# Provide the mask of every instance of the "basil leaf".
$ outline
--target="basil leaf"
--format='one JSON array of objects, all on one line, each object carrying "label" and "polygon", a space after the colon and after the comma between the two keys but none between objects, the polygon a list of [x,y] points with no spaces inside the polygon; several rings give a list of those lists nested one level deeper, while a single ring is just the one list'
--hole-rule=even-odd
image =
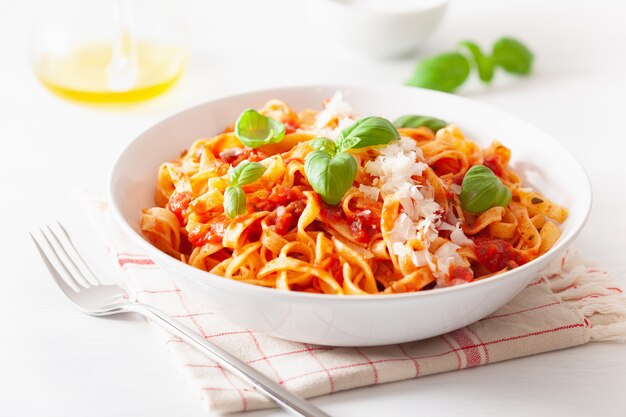
[{"label": "basil leaf", "polygon": [[267,168],[261,164],[257,162],[242,162],[232,171],[230,180],[230,184],[234,186],[241,186],[249,184],[255,181],[261,177]]},{"label": "basil leaf", "polygon": [[395,127],[400,128],[411,128],[426,127],[436,133],[440,129],[445,127],[449,124],[445,121],[437,118],[427,116],[417,115],[405,115],[396,119],[393,123]]},{"label": "basil leaf", "polygon": [[335,142],[328,138],[324,137],[318,137],[311,142],[310,145],[313,149],[327,153],[332,156],[336,155],[337,150]]},{"label": "basil leaf", "polygon": [[462,182],[462,190],[460,194],[460,200],[462,208],[473,213],[481,213],[493,207],[498,206],[506,207],[510,202],[512,195],[511,191],[501,181],[489,168],[483,165],[473,165],[466,173]]},{"label": "basil leaf", "polygon": [[283,139],[285,132],[285,126],[280,122],[265,116],[252,109],[246,109],[239,117],[236,122],[235,129],[235,134],[240,141],[245,145],[254,148],[273,142],[275,143],[279,142]]},{"label": "basil leaf", "polygon": [[320,196],[324,202],[330,205],[335,205],[339,203],[346,192],[353,184],[357,171],[358,166],[354,157],[346,153],[340,153],[333,157],[327,153],[320,151],[315,151],[308,154],[305,160],[305,172],[307,179],[313,188]]},{"label": "basil leaf", "polygon": [[502,38],[494,44],[492,53],[495,64],[501,67],[509,73],[520,75],[526,75],[530,73],[533,60],[533,54],[527,47],[517,40],[510,38]]},{"label": "basil leaf", "polygon": [[495,66],[491,57],[485,56],[479,46],[473,42],[469,41],[462,41],[460,44],[468,49],[472,55],[477,69],[478,69],[479,77],[483,82],[488,83],[492,81],[494,73],[494,68]]},{"label": "basil leaf", "polygon": [[225,189],[224,196],[224,201],[223,206],[225,211],[229,218],[234,219],[238,215],[247,213],[246,201],[246,197],[244,191],[240,187],[236,186],[229,186]]},{"label": "basil leaf", "polygon": [[457,52],[452,52],[439,55],[422,60],[416,67],[412,78],[406,84],[412,86],[448,92],[452,92],[462,85],[469,75],[470,71],[470,66],[469,62],[465,56]]},{"label": "basil leaf", "polygon": [[352,125],[342,130],[336,140],[337,152],[342,152],[349,149],[356,148],[360,148],[377,145],[387,144],[392,141],[400,139],[400,134],[394,126],[389,120],[375,116],[370,116],[359,120]]}]

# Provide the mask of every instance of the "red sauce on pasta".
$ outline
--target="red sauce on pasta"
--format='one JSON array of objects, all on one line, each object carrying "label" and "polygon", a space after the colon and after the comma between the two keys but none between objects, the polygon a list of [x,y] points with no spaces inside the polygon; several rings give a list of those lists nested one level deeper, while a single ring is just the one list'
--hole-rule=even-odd
[{"label": "red sauce on pasta", "polygon": [[296,226],[299,218],[306,206],[305,201],[301,200],[297,200],[290,203],[286,206],[284,212],[277,216],[275,224],[275,229],[278,234],[284,235],[290,230]]},{"label": "red sauce on pasta", "polygon": [[[259,150],[248,147],[244,147],[240,152],[237,148],[232,148],[228,150],[218,153],[220,154],[215,156],[220,160],[235,167],[240,163],[246,160],[250,162],[258,162],[268,157],[265,154]],[[232,153],[230,150],[233,149]]]},{"label": "red sauce on pasta", "polygon": [[369,209],[355,211],[352,216],[348,216],[340,206],[335,207],[321,204],[320,216],[325,224],[336,223],[344,223],[349,227],[355,241],[362,243],[368,243],[372,236],[380,232],[380,217],[376,215]]},{"label": "red sauce on pasta", "polygon": [[289,203],[298,200],[304,200],[305,202],[306,198],[302,192],[297,188],[287,188],[282,186],[278,186],[273,188],[268,198],[269,201],[278,205],[283,206]]},{"label": "red sauce on pasta", "polygon": [[498,239],[493,239],[491,240],[482,240],[476,242],[476,253],[478,261],[491,272],[496,272],[506,268],[514,268],[526,262],[519,253],[516,252],[511,244],[505,241]]},{"label": "red sauce on pasta", "polygon": [[355,240],[362,243],[367,243],[371,240],[372,236],[380,232],[380,218],[374,214],[371,210],[363,210],[355,212],[354,218],[351,223],[350,226],[351,231]]},{"label": "red sauce on pasta", "polygon": [[344,284],[343,283],[343,279],[342,264],[336,256],[332,256],[327,266],[327,270],[329,270],[340,285]]},{"label": "red sauce on pasta", "polygon": [[341,207],[337,206],[330,206],[322,202],[320,210],[320,216],[324,222],[335,222],[346,221],[343,215],[344,213]]},{"label": "red sauce on pasta", "polygon": [[182,226],[184,223],[183,212],[185,212],[193,198],[191,194],[187,192],[183,192],[179,193],[175,191],[171,196],[165,208],[175,214],[179,221]]},{"label": "red sauce on pasta", "polygon": [[437,175],[440,176],[447,174],[459,172],[459,163],[457,160],[448,158],[443,158],[436,161],[432,166],[432,168]]},{"label": "red sauce on pasta", "polygon": [[299,127],[299,125],[297,121],[291,120],[284,120],[283,123],[285,127],[285,134],[290,134],[295,132]]},{"label": "red sauce on pasta", "polygon": [[496,174],[499,177],[503,177],[505,172],[504,164],[503,164],[499,155],[495,154],[493,155],[489,155],[484,158],[483,164]]},{"label": "red sauce on pasta", "polygon": [[273,211],[280,207],[283,207],[269,223],[275,225],[275,231],[279,234],[284,235],[296,226],[299,219],[306,206],[306,196],[297,188],[290,188],[279,186],[273,188],[269,195],[266,199],[255,199],[248,202],[254,211]]},{"label": "red sauce on pasta", "polygon": [[449,271],[450,279],[451,280],[459,279],[470,282],[474,279],[474,274],[471,268],[466,267],[462,267],[452,266]]},{"label": "red sauce on pasta", "polygon": [[220,215],[210,219],[206,224],[200,224],[188,233],[188,239],[191,244],[197,247],[202,246],[207,243],[221,243],[224,236],[225,229],[227,228],[231,220],[224,215]]}]

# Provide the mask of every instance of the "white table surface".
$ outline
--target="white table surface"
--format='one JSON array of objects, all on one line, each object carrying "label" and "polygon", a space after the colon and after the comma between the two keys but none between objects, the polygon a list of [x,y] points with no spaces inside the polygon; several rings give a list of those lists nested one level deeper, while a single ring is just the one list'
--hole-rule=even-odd
[{"label": "white table surface", "polygon": [[[322,27],[311,27],[304,18],[301,1],[185,1],[179,6],[188,26],[192,61],[183,79],[172,91],[150,102],[124,108],[97,108],[64,101],[46,91],[33,77],[27,58],[26,41],[32,14],[43,3],[0,0],[0,416],[201,416],[204,412],[146,323],[139,319],[105,320],[83,316],[69,306],[46,273],[26,233],[32,226],[57,218],[67,211],[69,193],[78,187],[103,186],[113,158],[130,139],[165,116],[196,103],[238,91],[305,82],[402,83],[409,75],[417,58],[380,62],[336,52],[315,37]],[[498,82],[488,88],[472,85],[462,94],[520,116],[553,134],[581,160],[592,179],[595,203],[589,222],[575,246],[626,283],[625,125],[626,115],[626,4],[622,1],[453,1],[445,21],[422,55],[451,49],[459,39],[471,38],[487,46],[500,35],[510,34],[526,41],[536,53],[536,69],[529,79],[513,80],[498,74]],[[426,415],[449,416],[626,416],[626,346],[619,343],[596,343],[568,350],[372,388],[359,389],[312,400],[331,414],[338,416]],[[245,414],[252,417],[285,415],[277,410]],[[264,53],[269,42],[277,52]]]}]

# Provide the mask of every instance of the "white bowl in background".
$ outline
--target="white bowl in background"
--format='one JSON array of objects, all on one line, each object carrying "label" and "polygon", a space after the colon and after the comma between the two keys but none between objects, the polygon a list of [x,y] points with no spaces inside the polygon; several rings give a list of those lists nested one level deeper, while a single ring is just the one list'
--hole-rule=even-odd
[{"label": "white bowl in background", "polygon": [[415,51],[422,46],[438,26],[445,13],[449,0],[307,0],[307,15],[311,24],[319,32],[322,42],[337,43],[346,48],[362,54],[379,58],[389,58],[403,56]]},{"label": "white bowl in background", "polygon": [[[246,328],[281,338],[309,343],[340,346],[361,346],[391,344],[422,339],[448,332],[481,319],[505,304],[531,282],[548,263],[558,258],[580,231],[590,211],[591,199],[590,183],[583,168],[561,144],[544,132],[506,113],[454,95],[407,87],[374,87],[338,85],[290,87],[251,92],[214,100],[178,113],[150,128],[130,143],[116,161],[110,177],[110,196],[116,217],[123,230],[160,266],[169,273],[180,287],[190,291],[209,308]],[[260,107],[269,99],[277,98],[285,101],[295,109],[319,108],[323,100],[333,95],[339,89],[346,99],[360,116],[377,115],[393,118],[408,113],[431,115],[459,125],[468,136],[484,147],[496,138],[512,149],[512,164],[527,184],[570,210],[569,216],[562,226],[563,234],[555,246],[542,256],[514,270],[489,278],[459,286],[406,294],[360,296],[340,296],[280,291],[239,282],[207,273],[174,259],[152,246],[140,233],[141,209],[154,206],[153,198],[158,168],[161,163],[175,158],[196,139],[217,134],[234,121],[243,109]]]}]

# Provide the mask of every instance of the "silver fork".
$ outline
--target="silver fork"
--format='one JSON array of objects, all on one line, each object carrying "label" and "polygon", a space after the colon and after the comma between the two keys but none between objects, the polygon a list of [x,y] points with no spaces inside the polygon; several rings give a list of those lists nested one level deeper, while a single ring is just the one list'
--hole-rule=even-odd
[{"label": "silver fork", "polygon": [[40,228],[37,236],[30,234],[46,266],[57,284],[70,301],[82,312],[95,316],[105,316],[131,312],[140,314],[209,355],[215,362],[272,399],[280,406],[296,415],[311,417],[330,417],[326,413],[278,384],[187,327],[170,318],[166,314],[147,304],[133,303],[127,299],[125,291],[117,284],[106,284],[90,268],[75,246],[69,234],[61,224],[58,222],[57,232],[51,227]]}]

